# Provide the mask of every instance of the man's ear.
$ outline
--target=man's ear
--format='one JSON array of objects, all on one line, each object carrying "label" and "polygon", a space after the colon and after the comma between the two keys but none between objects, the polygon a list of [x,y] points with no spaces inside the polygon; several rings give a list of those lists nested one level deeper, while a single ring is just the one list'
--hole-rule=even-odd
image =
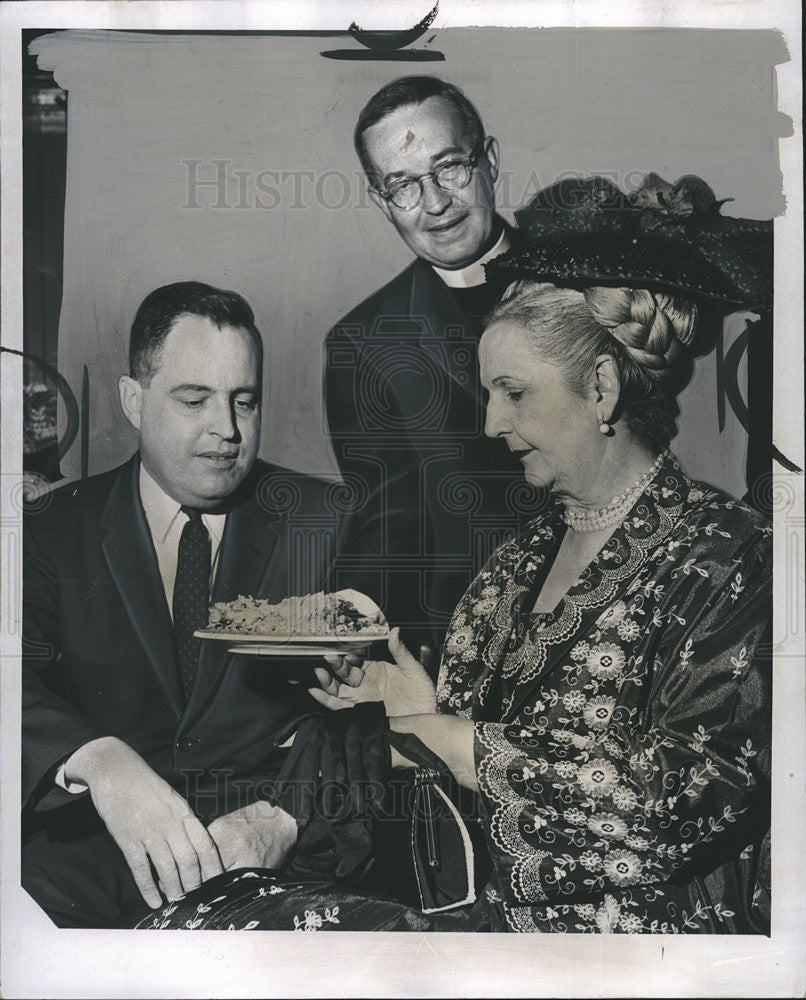
[{"label": "man's ear", "polygon": [[488,162],[492,181],[495,182],[497,179],[499,171],[499,146],[497,140],[493,137],[488,137],[485,141],[485,155]]},{"label": "man's ear", "polygon": [[127,419],[135,429],[139,430],[141,425],[142,401],[143,390],[139,381],[127,375],[122,375],[119,381],[119,390],[121,406]]},{"label": "man's ear", "polygon": [[368,189],[370,199],[379,207],[390,222],[393,221],[391,211],[387,202],[374,187],[370,186]]},{"label": "man's ear", "polygon": [[593,389],[597,420],[601,422],[609,422],[617,408],[621,390],[621,385],[619,369],[612,355],[604,354],[597,357],[594,364],[594,380]]}]

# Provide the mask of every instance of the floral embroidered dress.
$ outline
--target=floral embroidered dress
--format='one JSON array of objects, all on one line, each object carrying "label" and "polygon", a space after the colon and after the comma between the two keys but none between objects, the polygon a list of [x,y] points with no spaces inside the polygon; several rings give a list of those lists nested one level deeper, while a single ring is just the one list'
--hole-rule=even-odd
[{"label": "floral embroidered dress", "polygon": [[770,640],[771,600],[771,529],[759,514],[725,494],[689,480],[673,457],[668,457],[620,527],[551,614],[531,612],[565,530],[558,506],[532,521],[523,535],[498,548],[457,607],[448,633],[438,683],[438,711],[474,719],[476,769],[495,875],[478,903],[498,911],[502,930],[535,931],[768,933],[763,865],[765,833],[769,828],[771,696]]},{"label": "floral embroidered dress", "polygon": [[145,928],[334,930],[769,933],[769,898],[771,529],[759,514],[725,494],[689,480],[670,456],[603,549],[550,615],[531,611],[565,531],[558,507],[534,519],[521,537],[501,545],[460,602],[449,629],[438,682],[438,710],[474,720],[476,765],[486,837],[494,865],[494,875],[475,903],[429,916],[400,902],[376,898],[328,881],[293,880],[279,872],[241,870],[220,875],[183,899],[147,916],[137,925]]}]

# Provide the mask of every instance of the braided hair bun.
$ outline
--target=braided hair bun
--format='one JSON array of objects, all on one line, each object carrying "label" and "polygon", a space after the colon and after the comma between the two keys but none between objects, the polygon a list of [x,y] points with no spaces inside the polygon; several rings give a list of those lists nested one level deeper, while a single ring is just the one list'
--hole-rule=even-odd
[{"label": "braided hair bun", "polygon": [[672,296],[643,289],[594,287],[584,290],[585,301],[594,319],[610,333],[627,351],[632,361],[646,369],[659,375],[673,367],[682,347],[690,344],[694,335],[697,319],[696,304]]}]

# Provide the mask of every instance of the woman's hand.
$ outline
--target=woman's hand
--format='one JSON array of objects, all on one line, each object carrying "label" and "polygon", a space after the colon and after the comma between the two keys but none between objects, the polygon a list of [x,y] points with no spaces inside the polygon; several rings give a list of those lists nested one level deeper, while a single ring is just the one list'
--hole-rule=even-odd
[{"label": "woman's hand", "polygon": [[397,627],[390,632],[388,644],[396,664],[380,661],[366,661],[355,655],[325,657],[333,668],[333,674],[325,668],[314,668],[322,688],[309,688],[311,696],[328,708],[335,710],[349,708],[358,702],[383,701],[388,717],[435,713],[436,697],[435,686],[423,667],[401,643]]}]

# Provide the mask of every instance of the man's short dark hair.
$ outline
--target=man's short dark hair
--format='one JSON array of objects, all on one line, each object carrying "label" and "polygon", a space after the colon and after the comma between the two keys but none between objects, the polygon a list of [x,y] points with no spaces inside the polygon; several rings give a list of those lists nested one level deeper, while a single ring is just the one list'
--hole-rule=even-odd
[{"label": "man's short dark hair", "polygon": [[485,131],[478,111],[459,88],[436,77],[424,75],[413,75],[399,78],[382,87],[369,101],[361,111],[354,131],[354,144],[363,168],[369,179],[375,180],[373,166],[367,154],[364,139],[365,132],[400,107],[420,104],[433,97],[439,97],[451,106],[460,122],[465,136],[473,150],[485,139]]},{"label": "man's short dark hair", "polygon": [[129,364],[131,377],[147,385],[157,369],[159,354],[166,338],[174,324],[181,316],[190,315],[209,319],[220,328],[225,325],[247,330],[254,338],[262,357],[262,342],[260,334],[255,325],[253,311],[245,299],[236,292],[223,290],[195,281],[184,281],[165,285],[150,293],[143,301],[138,309],[131,327],[129,349]]}]

